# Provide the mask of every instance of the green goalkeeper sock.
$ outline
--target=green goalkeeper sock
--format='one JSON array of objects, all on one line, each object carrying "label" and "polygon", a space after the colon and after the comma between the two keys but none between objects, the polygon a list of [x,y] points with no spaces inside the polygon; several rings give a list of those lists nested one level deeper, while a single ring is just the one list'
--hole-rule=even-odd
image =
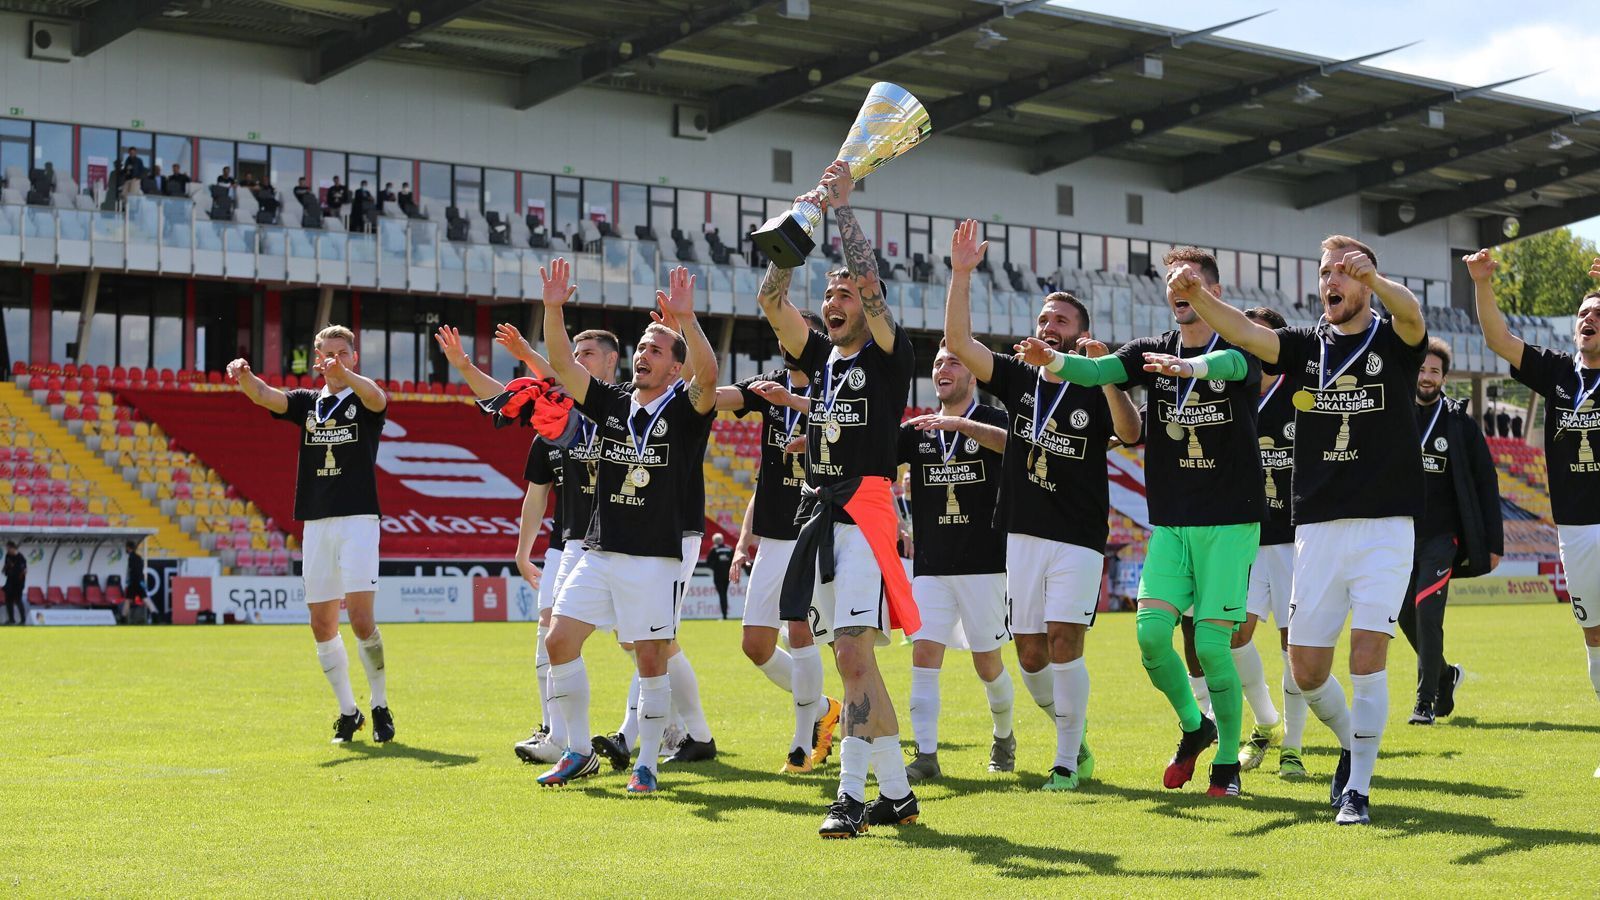
[{"label": "green goalkeeper sock", "polygon": [[1192,731],[1200,726],[1202,715],[1189,686],[1186,666],[1173,646],[1172,635],[1177,623],[1177,614],[1171,610],[1141,607],[1136,614],[1136,633],[1141,652],[1141,660],[1153,685],[1165,695],[1177,713],[1183,731]]},{"label": "green goalkeeper sock", "polygon": [[1195,635],[1195,647],[1211,696],[1213,712],[1218,730],[1218,746],[1213,764],[1237,764],[1242,725],[1243,701],[1241,685],[1231,650],[1232,627],[1212,621],[1196,622]]}]

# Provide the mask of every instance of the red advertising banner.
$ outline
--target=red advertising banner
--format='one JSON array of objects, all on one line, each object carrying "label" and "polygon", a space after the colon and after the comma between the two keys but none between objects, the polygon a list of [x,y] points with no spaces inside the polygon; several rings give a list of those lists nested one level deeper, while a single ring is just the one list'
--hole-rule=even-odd
[{"label": "red advertising banner", "polygon": [[504,622],[508,620],[507,612],[509,595],[507,578],[502,577],[473,577],[472,583],[474,611],[473,622]]},{"label": "red advertising banner", "polygon": [[[508,559],[515,554],[521,503],[526,487],[522,477],[533,430],[521,427],[498,429],[474,406],[460,402],[391,401],[377,461],[377,476],[382,513],[381,555],[386,558],[435,558]],[[293,519],[297,454],[304,423],[279,422],[238,392],[124,391],[119,395],[160,426],[178,448],[192,453],[283,529],[299,535],[303,525]],[[541,535],[533,555],[542,555],[546,539]]]},{"label": "red advertising banner", "polygon": [[173,624],[195,625],[199,613],[212,610],[212,578],[206,577],[174,576],[171,581],[168,594],[171,604],[171,620]]}]

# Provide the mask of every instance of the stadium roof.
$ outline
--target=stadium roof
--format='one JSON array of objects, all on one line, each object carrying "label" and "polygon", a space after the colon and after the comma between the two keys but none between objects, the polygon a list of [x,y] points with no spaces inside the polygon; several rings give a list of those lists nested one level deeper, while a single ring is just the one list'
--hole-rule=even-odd
[{"label": "stadium roof", "polygon": [[872,81],[889,80],[908,88],[928,106],[935,130],[1029,148],[1030,172],[1049,173],[1096,155],[1161,167],[1175,192],[1241,173],[1288,183],[1298,209],[1356,194],[1379,202],[1377,231],[1387,234],[1462,212],[1482,216],[1482,243],[1499,242],[1506,215],[1518,216],[1523,235],[1600,215],[1600,127],[1579,110],[1497,92],[1498,85],[1458,85],[1376,69],[1361,63],[1398,47],[1376,46],[1357,60],[1333,60],[1227,39],[1225,21],[1196,33],[1067,9],[1036,0],[674,0],[412,0],[403,4],[360,0],[0,0],[0,9],[77,20],[77,54],[91,54],[139,27],[305,48],[307,81],[318,83],[371,59],[501,73],[519,79],[517,109],[531,108],[582,83],[704,104],[713,132],[780,107],[848,120]]}]

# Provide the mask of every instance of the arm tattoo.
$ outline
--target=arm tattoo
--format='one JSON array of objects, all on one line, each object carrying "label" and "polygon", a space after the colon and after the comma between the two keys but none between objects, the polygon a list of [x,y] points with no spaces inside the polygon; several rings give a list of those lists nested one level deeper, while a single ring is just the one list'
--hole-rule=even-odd
[{"label": "arm tattoo", "polygon": [[888,317],[889,313],[878,277],[877,261],[871,243],[866,237],[851,208],[847,206],[834,208],[847,267],[852,275],[868,282],[861,292],[861,300],[865,313],[871,317]]},{"label": "arm tattoo", "polygon": [[688,385],[687,395],[692,405],[698,407],[701,399],[704,395],[705,390],[696,380]]},{"label": "arm tattoo", "polygon": [[780,268],[774,264],[770,264],[758,292],[758,302],[763,310],[770,316],[778,309],[780,303],[786,298],[794,270]]},{"label": "arm tattoo", "polygon": [[847,735],[854,735],[866,729],[871,713],[870,697],[863,695],[859,701],[851,701],[846,706],[846,717],[845,730]]}]

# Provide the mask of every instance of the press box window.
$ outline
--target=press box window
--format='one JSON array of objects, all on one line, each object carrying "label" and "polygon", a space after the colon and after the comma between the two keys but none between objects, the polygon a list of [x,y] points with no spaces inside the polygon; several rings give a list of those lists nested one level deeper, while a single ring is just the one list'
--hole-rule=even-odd
[{"label": "press box window", "polygon": [[1144,225],[1143,204],[1143,197],[1139,194],[1129,193],[1126,197],[1126,203],[1127,223],[1131,225]]},{"label": "press box window", "polygon": [[1074,189],[1072,185],[1058,183],[1056,191],[1056,202],[1057,216],[1074,216]]},{"label": "press box window", "polygon": [[792,183],[793,175],[792,150],[775,148],[772,152],[772,179],[774,183],[785,184]]}]

